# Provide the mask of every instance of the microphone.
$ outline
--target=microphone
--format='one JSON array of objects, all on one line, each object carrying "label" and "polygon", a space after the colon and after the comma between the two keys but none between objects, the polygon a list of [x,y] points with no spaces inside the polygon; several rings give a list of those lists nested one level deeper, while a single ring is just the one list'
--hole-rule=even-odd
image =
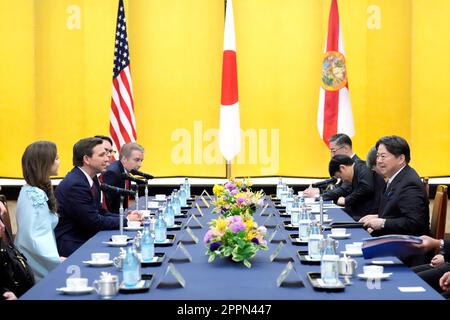
[{"label": "microphone", "polygon": [[123,178],[128,180],[131,181],[136,182],[138,185],[145,184],[145,181],[142,180],[137,178],[133,177],[126,173],[123,173],[122,176]]},{"label": "microphone", "polygon": [[122,195],[134,196],[135,194],[135,192],[134,191],[121,188],[120,188],[106,184],[105,185],[104,183],[100,185],[100,189],[104,191],[107,191]]},{"label": "microphone", "polygon": [[151,175],[137,170],[136,169],[132,169],[130,172],[131,174],[143,177],[148,180],[152,179],[155,177]]},{"label": "microphone", "polygon": [[338,178],[333,177],[322,181],[317,182],[313,184],[312,183],[312,187],[317,188],[326,186],[333,183],[336,183],[337,179]]}]

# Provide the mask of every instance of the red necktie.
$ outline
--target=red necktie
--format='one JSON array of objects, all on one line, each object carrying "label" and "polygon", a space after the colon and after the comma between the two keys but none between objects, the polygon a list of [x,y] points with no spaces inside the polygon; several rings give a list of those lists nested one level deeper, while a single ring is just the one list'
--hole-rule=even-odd
[{"label": "red necktie", "polygon": [[[107,207],[106,200],[106,196],[105,192],[101,191],[102,203],[102,207],[103,209],[108,210]],[[105,182],[103,180],[103,176],[100,175],[99,178],[99,182],[101,183]]]}]

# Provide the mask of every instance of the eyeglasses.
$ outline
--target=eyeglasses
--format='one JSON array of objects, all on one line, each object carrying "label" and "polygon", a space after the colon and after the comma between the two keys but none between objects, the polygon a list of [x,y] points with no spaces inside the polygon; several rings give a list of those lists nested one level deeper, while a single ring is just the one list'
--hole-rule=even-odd
[{"label": "eyeglasses", "polygon": [[390,155],[385,153],[381,153],[383,154],[377,154],[376,157],[377,160],[381,159],[381,161],[385,160],[385,159],[390,157]]},{"label": "eyeglasses", "polygon": [[112,149],[105,149],[106,153],[106,155],[112,155],[116,154],[116,151]]},{"label": "eyeglasses", "polygon": [[345,147],[343,146],[340,147],[336,149],[330,149],[330,152],[333,154],[337,152],[339,150]]}]

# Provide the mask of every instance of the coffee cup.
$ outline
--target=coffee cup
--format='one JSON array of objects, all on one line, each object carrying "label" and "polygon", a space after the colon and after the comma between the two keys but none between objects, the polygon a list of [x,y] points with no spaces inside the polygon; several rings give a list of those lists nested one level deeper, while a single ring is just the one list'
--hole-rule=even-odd
[{"label": "coffee cup", "polygon": [[346,235],[346,228],[332,228],[331,230],[331,234],[335,236],[342,236]]},{"label": "coffee cup", "polygon": [[112,242],[118,244],[123,244],[127,243],[128,236],[126,235],[112,235],[111,238]]},{"label": "coffee cup", "polygon": [[66,279],[66,285],[67,289],[74,291],[80,291],[86,289],[88,285],[88,279],[86,278],[71,277]]},{"label": "coffee cup", "polygon": [[155,197],[156,200],[164,200],[166,199],[166,195],[164,194],[156,194]]},{"label": "coffee cup", "polygon": [[140,227],[141,226],[141,222],[139,221],[129,221],[128,220],[127,225],[129,228],[133,228],[135,229]]},{"label": "coffee cup", "polygon": [[110,253],[91,253],[91,260],[94,262],[100,262],[109,261],[110,257]]},{"label": "coffee cup", "polygon": [[383,274],[384,269],[383,266],[373,265],[367,265],[363,267],[364,274],[368,276],[378,276],[382,274]]}]

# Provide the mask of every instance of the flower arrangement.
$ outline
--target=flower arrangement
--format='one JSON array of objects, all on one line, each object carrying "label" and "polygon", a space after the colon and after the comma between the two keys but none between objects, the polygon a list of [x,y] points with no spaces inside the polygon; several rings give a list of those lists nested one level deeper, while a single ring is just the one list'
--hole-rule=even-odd
[{"label": "flower arrangement", "polygon": [[250,215],[234,215],[226,217],[222,216],[214,219],[210,222],[210,228],[205,235],[203,240],[208,249],[206,253],[209,257],[208,261],[211,262],[218,256],[229,257],[234,261],[238,262],[242,261],[246,267],[250,268],[251,264],[248,259],[252,258],[259,249],[264,250],[268,250],[267,243],[264,239],[266,232],[266,228],[257,224]]},{"label": "flower arrangement", "polygon": [[256,206],[263,206],[263,191],[259,191],[255,193],[251,191],[251,183],[249,179],[239,180],[232,178],[224,184],[220,185],[214,185],[213,192],[217,199],[211,203],[215,206],[213,212],[225,216],[252,215],[256,210]]}]

